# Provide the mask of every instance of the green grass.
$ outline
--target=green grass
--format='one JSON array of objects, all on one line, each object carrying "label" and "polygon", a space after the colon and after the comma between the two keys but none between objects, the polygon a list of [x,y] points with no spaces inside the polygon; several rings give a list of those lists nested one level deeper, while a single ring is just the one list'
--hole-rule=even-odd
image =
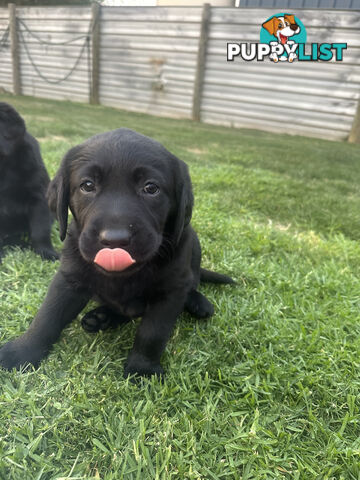
[{"label": "green grass", "polygon": [[[360,430],[359,426],[360,354],[360,147],[348,144],[246,130],[237,130],[118,111],[108,108],[3,96],[3,100],[11,102],[25,117],[29,131],[39,139],[48,170],[53,176],[66,149],[96,133],[126,125],[158,140],[190,165],[196,201],[193,220],[204,250],[204,266],[234,275],[238,286],[202,286],[202,290],[216,306],[216,315],[204,323],[183,314],[162,359],[167,375],[163,385],[155,378],[138,387],[123,379],[123,367],[137,323],[127,324],[122,330],[93,336],[82,331],[78,319],[66,329],[52,352],[37,371],[22,373],[0,371],[0,480],[99,479],[104,480],[211,479],[360,479]],[[42,261],[30,251],[12,250],[8,254],[0,268],[1,343],[23,332],[40,306],[57,265]],[[60,248],[56,225],[53,230],[54,242]]]}]

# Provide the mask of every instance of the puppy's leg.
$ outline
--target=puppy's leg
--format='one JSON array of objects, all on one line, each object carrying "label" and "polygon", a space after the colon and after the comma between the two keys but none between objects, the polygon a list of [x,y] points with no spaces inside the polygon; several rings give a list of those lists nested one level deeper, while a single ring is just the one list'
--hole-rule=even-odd
[{"label": "puppy's leg", "polygon": [[49,210],[45,200],[40,199],[36,204],[31,207],[29,220],[30,228],[30,237],[34,251],[39,254],[42,258],[54,261],[59,258],[52,246],[50,237],[51,231],[51,218]]},{"label": "puppy's leg", "polygon": [[214,312],[214,307],[204,295],[197,291],[198,290],[192,289],[188,294],[185,304],[185,309],[192,315],[198,318],[206,318],[212,316]]},{"label": "puppy's leg", "polygon": [[124,373],[125,377],[134,374],[144,376],[159,375],[163,375],[163,369],[160,364],[160,358],[162,353],[175,325],[177,318],[183,310],[186,297],[186,293],[170,296],[164,301],[160,301],[156,303],[150,304],[138,327],[136,334],[133,348],[128,357]]},{"label": "puppy's leg", "polygon": [[193,275],[193,287],[188,294],[186,300],[185,305],[185,309],[192,315],[198,318],[205,318],[213,315],[214,309],[212,304],[199,292],[196,289],[200,281],[201,250],[200,242],[196,234],[194,234],[193,241],[191,264],[191,268]]},{"label": "puppy's leg", "polygon": [[101,330],[105,330],[111,328],[115,328],[120,325],[128,322],[131,320],[130,318],[120,314],[118,314],[106,306],[100,306],[90,311],[85,314],[81,321],[82,326],[84,330],[90,333],[95,333]]},{"label": "puppy's leg", "polygon": [[0,365],[6,369],[19,368],[28,364],[38,365],[42,358],[46,356],[52,346],[56,341],[67,324],[69,324],[86,305],[90,298],[90,295],[76,292],[73,287],[65,279],[61,272],[58,272],[50,285],[46,298],[39,311],[27,331],[22,335],[14,340],[7,343],[0,350]]}]

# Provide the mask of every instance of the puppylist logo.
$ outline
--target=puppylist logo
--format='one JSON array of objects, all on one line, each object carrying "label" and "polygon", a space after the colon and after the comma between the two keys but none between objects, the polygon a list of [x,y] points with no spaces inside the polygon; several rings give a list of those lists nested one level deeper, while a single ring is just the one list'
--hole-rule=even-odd
[{"label": "puppylist logo", "polygon": [[263,61],[267,57],[275,63],[287,61],[291,63],[295,60],[302,61],[329,61],[333,59],[339,61],[343,61],[343,51],[347,49],[347,43],[313,43],[306,45],[307,36],[305,27],[299,18],[294,15],[286,13],[278,13],[268,18],[262,25],[260,33],[260,43],[227,43],[227,61],[234,61],[236,57],[246,61]]}]

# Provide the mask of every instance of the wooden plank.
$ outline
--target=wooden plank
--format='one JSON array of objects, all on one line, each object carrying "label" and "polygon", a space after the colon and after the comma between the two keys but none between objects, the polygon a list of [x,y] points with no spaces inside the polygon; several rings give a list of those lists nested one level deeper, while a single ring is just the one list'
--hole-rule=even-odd
[{"label": "wooden plank", "polygon": [[298,128],[297,126],[312,128],[318,128],[342,131],[347,137],[351,127],[351,122],[347,122],[346,124],[339,124],[335,122],[330,122],[312,119],[305,117],[292,117],[289,115],[281,119],[281,124],[273,114],[273,116],[249,109],[244,109],[241,111],[241,115],[230,111],[222,111],[221,108],[212,107],[202,110],[202,114],[206,113],[216,115],[220,118],[225,116],[234,121],[241,122],[243,118],[252,119],[252,121],[257,123],[259,128],[261,129],[262,123],[273,122],[277,125],[278,132],[281,131],[284,135],[289,130]]},{"label": "wooden plank", "polygon": [[264,75],[260,76],[244,74],[245,75],[233,75],[227,78],[224,75],[218,76],[207,74],[205,82],[209,84],[217,85],[225,91],[227,85],[234,87],[248,87],[256,89],[268,89],[270,86],[270,91],[283,92],[317,95],[328,95],[330,91],[334,98],[357,98],[359,93],[358,85],[354,83],[347,83],[345,78],[342,82],[314,78],[312,79],[297,79],[295,76],[289,81],[276,82],[276,77],[269,75]]},{"label": "wooden plank", "polygon": [[9,16],[10,38],[11,45],[12,67],[13,73],[12,77],[13,81],[13,92],[16,96],[21,94],[21,82],[20,63],[18,37],[17,26],[16,9],[16,5],[12,3],[8,3],[9,12]]},{"label": "wooden plank", "polygon": [[167,22],[175,22],[184,21],[188,23],[194,22],[197,23],[201,22],[202,8],[200,7],[123,7],[103,7],[103,21],[126,22],[130,21]]},{"label": "wooden plank", "polygon": [[122,48],[118,48],[115,58],[111,49],[102,49],[101,56],[101,61],[113,63],[121,62],[125,62],[139,64],[149,63],[155,59],[161,59],[168,65],[174,65],[195,68],[197,56],[196,52],[190,53],[178,52],[174,56],[171,51],[157,51],[155,55],[151,52],[134,51]]},{"label": "wooden plank", "polygon": [[[78,48],[82,46],[85,40],[85,34],[80,32],[78,35],[73,33],[68,34],[60,33],[36,34],[40,39],[40,41],[52,43],[49,45],[43,44],[44,48],[52,49],[57,47],[60,45],[52,45],[55,43],[66,42],[70,41],[72,42],[64,46],[67,48],[72,48],[77,46]],[[39,41],[27,32],[21,29],[22,36],[27,45],[33,45],[37,46],[42,45]],[[22,38],[19,43],[23,43]]]},{"label": "wooden plank", "polygon": [[[39,37],[48,40],[49,35],[56,33],[65,35],[69,35],[69,39],[79,36],[82,34],[86,34],[89,30],[89,21],[87,18],[85,21],[71,20],[63,21],[55,20],[40,19],[36,20],[27,20],[23,22],[29,30],[35,33]],[[25,27],[21,25],[24,35],[27,34]]]},{"label": "wooden plank", "polygon": [[88,97],[88,90],[85,91],[82,84],[80,83],[69,86],[61,85],[61,88],[56,88],[56,90],[50,85],[40,79],[39,81],[34,81],[34,79],[28,79],[24,78],[24,82],[23,87],[24,94],[31,95],[32,93],[37,91],[42,92],[53,92],[55,97],[56,94],[69,95],[73,94],[80,98],[80,97],[87,101]]},{"label": "wooden plank", "polygon": [[212,99],[203,103],[202,111],[217,112],[223,114],[242,117],[246,112],[246,116],[262,119],[278,119],[280,128],[289,124],[302,124],[318,126],[319,125],[326,125],[332,128],[337,128],[349,131],[352,123],[352,115],[334,114],[330,115],[326,112],[324,113],[312,110],[301,110],[296,108],[296,106],[286,107],[256,104],[247,102],[236,102],[224,100],[216,100]]},{"label": "wooden plank", "polygon": [[116,87],[116,88],[107,89],[107,83],[103,83],[106,87],[100,89],[100,96],[105,96],[109,95],[115,98],[121,98],[128,99],[130,103],[134,100],[139,99],[146,102],[149,101],[154,101],[160,105],[174,105],[185,108],[190,111],[192,102],[192,98],[191,95],[187,95],[182,92],[173,93],[173,92],[154,91],[150,89],[145,89],[133,88],[129,85],[124,84],[120,85],[110,85]]},{"label": "wooden plank", "polygon": [[158,36],[193,38],[199,39],[199,24],[193,24],[174,22],[165,22],[161,23],[149,22],[111,22],[107,21],[102,23],[102,34],[111,35],[122,35],[145,36]]},{"label": "wooden plank", "polygon": [[[351,28],[355,30],[360,30],[360,18],[356,11],[337,10],[305,9],[291,9],[291,13],[298,17],[305,26],[306,29],[313,27]],[[222,23],[227,25],[236,24],[258,25],[259,27],[266,19],[274,14],[274,8],[264,9],[248,8],[244,9],[230,8],[213,8],[213,22],[217,24]]]},{"label": "wooden plank", "polygon": [[161,52],[166,52],[170,54],[176,55],[179,53],[197,54],[197,42],[194,40],[190,42],[189,41],[179,43],[175,41],[173,43],[166,38],[146,38],[142,39],[117,36],[119,37],[110,37],[104,36],[102,39],[102,50],[112,50],[115,58],[118,49],[125,49],[138,51],[142,53],[148,52],[157,55]]},{"label": "wooden plank", "polygon": [[[31,55],[34,59],[39,58],[42,63],[50,61],[54,59],[61,59],[61,62],[71,63],[70,60],[73,60],[73,64],[78,57],[81,49],[81,45],[65,46],[49,46],[37,44],[29,44],[28,42],[27,46],[29,50]],[[25,45],[21,42],[19,42],[20,49],[23,50]],[[84,54],[80,61],[81,63],[88,56]],[[21,61],[24,61],[24,55],[21,55]],[[25,61],[28,61],[27,56],[25,56]]]},{"label": "wooden plank", "polygon": [[[64,61],[63,57],[56,58],[52,57],[47,58],[46,56],[42,55],[31,55],[34,62],[41,70],[45,70],[51,73],[55,71],[59,72],[59,76],[66,74],[69,69],[73,66],[74,60],[68,58]],[[83,57],[80,60],[77,66],[75,73],[79,72],[83,72],[88,73],[88,63],[87,58]],[[21,70],[23,73],[23,68],[27,68],[31,66],[31,64],[27,56],[22,56],[20,63]],[[61,63],[59,62],[59,58],[61,58]]]},{"label": "wooden plank", "polygon": [[207,54],[206,50],[210,26],[211,10],[210,4],[206,3],[203,8],[201,23],[200,35],[198,47],[197,67],[195,77],[193,98],[192,113],[192,119],[195,121],[200,121],[200,113],[201,105],[202,89],[204,80],[205,68]]},{"label": "wooden plank", "polygon": [[179,40],[177,37],[153,36],[139,37],[135,35],[110,35],[104,34],[102,37],[102,46],[105,48],[116,48],[120,47],[131,49],[139,49],[143,51],[154,49],[161,49],[166,51],[181,52],[197,52],[198,46],[198,38],[184,38]]},{"label": "wooden plank", "polygon": [[110,97],[102,97],[101,102],[102,105],[113,107],[125,110],[138,112],[145,113],[155,116],[163,116],[173,118],[179,118],[190,119],[190,113],[182,108],[173,107],[169,107],[151,104],[144,104],[144,102],[133,103],[129,103],[125,100],[121,101]]},{"label": "wooden plank", "polygon": [[[221,116],[217,114],[214,115],[210,113],[204,112],[202,116],[204,122],[217,125],[222,125],[227,127],[253,129],[279,133],[279,124],[275,121],[268,121],[264,120],[260,122],[251,118],[247,118],[245,115],[241,118],[235,118],[225,115]],[[289,126],[285,134],[298,135],[303,135],[311,137],[327,139],[328,140],[342,140],[346,139],[347,134],[337,129],[332,130],[327,128],[315,127],[300,126]]]},{"label": "wooden plank", "polygon": [[46,6],[38,7],[32,6],[30,7],[18,7],[18,12],[19,18],[24,20],[29,19],[42,19],[67,20],[70,18],[83,19],[91,19],[91,12],[88,7],[78,7],[74,6],[62,7],[56,7]]},{"label": "wooden plank", "polygon": [[360,144],[360,99],[359,99],[356,112],[354,116],[352,127],[349,136],[348,140],[351,144],[352,143]]},{"label": "wooden plank", "polygon": [[[156,68],[156,60],[155,58],[154,63],[149,61],[137,63],[129,63],[121,62],[111,63],[107,61],[100,61],[100,72],[112,73],[122,75],[122,74],[129,75],[149,77],[154,78],[154,75],[158,76],[158,71]],[[162,74],[167,78],[180,78],[186,81],[194,81],[195,72],[195,68],[164,63],[161,68],[162,70]]]},{"label": "wooden plank", "polygon": [[232,85],[249,79],[254,80],[255,84],[267,83],[271,88],[275,88],[274,83],[279,87],[287,91],[291,90],[293,86],[295,90],[299,83],[303,86],[315,87],[328,84],[338,88],[344,87],[346,89],[358,91],[358,76],[351,77],[350,72],[345,68],[341,75],[339,72],[332,73],[327,72],[323,75],[321,68],[305,73],[300,70],[286,68],[276,71],[269,69],[263,69],[261,73],[256,70],[250,68],[248,69],[244,68],[244,70],[225,70],[215,69],[207,71],[206,82],[210,82],[227,85]]},{"label": "wooden plank", "polygon": [[63,100],[75,102],[79,102],[83,103],[87,101],[87,95],[79,94],[75,92],[61,92],[57,90],[51,89],[51,90],[39,88],[39,87],[35,85],[31,87],[26,87],[24,90],[24,95],[33,96],[38,98],[42,98],[54,100]]},{"label": "wooden plank", "polygon": [[223,89],[216,86],[205,85],[203,93],[204,105],[214,100],[225,101],[231,101],[235,104],[239,102],[244,102],[252,104],[269,105],[275,107],[281,107],[294,108],[307,111],[316,110],[316,111],[331,114],[343,114],[351,116],[355,114],[357,103],[357,99],[335,99],[331,96],[301,95],[297,93],[284,95],[284,92],[274,92],[269,89],[260,90],[255,90],[251,88],[242,88],[236,87]]},{"label": "wooden plank", "polygon": [[[129,68],[121,65],[113,69],[111,65],[106,66],[102,65],[100,69],[100,76],[106,75],[107,79],[112,78],[115,82],[121,80],[130,83],[130,84],[137,79],[150,82],[158,81],[159,76],[155,70],[147,65],[137,65],[139,66]],[[165,83],[165,88],[168,83],[172,83],[174,81],[182,82],[185,84],[191,83],[193,86],[195,74],[194,71],[175,70],[170,68],[164,68],[163,70],[162,77]]]},{"label": "wooden plank", "polygon": [[101,13],[101,9],[100,5],[95,1],[92,5],[92,13],[91,42],[92,48],[91,71],[91,75],[90,96],[89,100],[91,104],[99,104],[99,96],[100,74],[100,31]]},{"label": "wooden plank", "polygon": [[[344,81],[344,77],[348,78],[349,85],[356,88],[356,87],[360,82],[360,70],[348,71],[347,70],[330,72],[315,68],[313,69],[309,68],[308,70],[296,69],[294,73],[284,69],[284,74],[282,74],[282,70],[279,69],[279,75],[277,75],[269,68],[263,65],[259,67],[259,71],[250,67],[244,66],[243,72],[233,71],[230,69],[226,69],[222,70],[218,68],[212,68],[208,67],[207,79],[211,82],[219,83],[219,79],[223,78],[223,82],[227,85],[227,79],[226,72],[235,80],[239,78],[246,78],[247,75],[258,75],[258,77],[263,77],[272,78],[271,82],[275,82],[280,76],[285,83],[291,83],[294,79],[299,80],[303,79],[307,82],[319,82],[322,80],[335,82],[340,84]],[[268,89],[272,89],[272,85],[270,84]]]},{"label": "wooden plank", "polygon": [[[88,78],[87,71],[80,72],[74,72],[67,80],[56,85],[56,89],[60,85],[68,85],[72,83],[76,82],[84,86],[84,84],[87,85]],[[41,68],[41,72],[45,77],[50,80],[55,81],[64,77],[68,73],[69,69],[62,69],[58,70],[54,69],[47,69]],[[30,64],[27,64],[22,70],[22,83],[25,83],[27,79],[31,79],[35,81],[40,81],[40,78],[38,74]]]}]

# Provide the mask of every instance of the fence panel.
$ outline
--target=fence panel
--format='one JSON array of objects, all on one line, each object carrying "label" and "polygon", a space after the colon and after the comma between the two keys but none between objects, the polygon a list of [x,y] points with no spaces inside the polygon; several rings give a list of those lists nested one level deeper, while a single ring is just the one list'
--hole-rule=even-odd
[{"label": "fence panel", "polygon": [[212,13],[201,115],[202,121],[238,127],[260,128],[285,133],[291,133],[341,139],[346,138],[350,131],[360,94],[360,44],[359,27],[360,17],[352,12],[319,10],[315,17],[313,11],[292,11],[306,26],[308,43],[348,42],[348,48],[342,62],[280,62],[276,64],[268,61],[260,62],[226,61],[226,42],[259,42],[260,26],[273,12],[259,9],[231,9],[213,8]]},{"label": "fence panel", "polygon": [[146,112],[156,115],[190,118],[191,112],[201,15],[201,8],[185,8],[161,7],[151,8],[104,7],[101,11],[100,87],[100,103],[136,111]]},{"label": "fence panel", "polygon": [[91,59],[91,49],[86,37],[89,33],[91,18],[91,10],[87,7],[17,7],[19,44],[20,48],[20,63],[22,94],[46,98],[62,99],[86,102],[89,98],[89,63]]}]

